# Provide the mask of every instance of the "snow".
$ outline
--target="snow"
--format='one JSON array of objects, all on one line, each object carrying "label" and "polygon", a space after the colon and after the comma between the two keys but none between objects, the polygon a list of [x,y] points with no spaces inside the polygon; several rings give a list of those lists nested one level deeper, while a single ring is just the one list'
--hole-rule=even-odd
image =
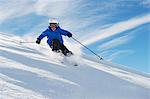
[{"label": "snow", "polygon": [[[0,99],[149,99],[149,95],[150,81],[149,74],[144,74],[128,69],[121,67],[116,64],[110,63],[106,61],[101,62],[95,61],[89,58],[80,56],[81,55],[76,55],[70,58],[65,58],[59,54],[51,52],[51,51],[47,45],[38,45],[34,43],[20,43],[20,41],[26,41],[21,38],[14,35],[10,35],[5,33],[0,33]],[[79,66],[73,66],[76,62]]]}]

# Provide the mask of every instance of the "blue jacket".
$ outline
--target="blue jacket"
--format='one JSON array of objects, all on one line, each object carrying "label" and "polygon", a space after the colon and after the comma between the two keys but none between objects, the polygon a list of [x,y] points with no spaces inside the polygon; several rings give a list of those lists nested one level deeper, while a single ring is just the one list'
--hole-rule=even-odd
[{"label": "blue jacket", "polygon": [[70,32],[67,31],[60,28],[61,27],[56,27],[58,28],[54,31],[53,32],[49,26],[45,31],[41,32],[43,33],[37,38],[41,40],[45,37],[46,35],[48,39],[47,42],[49,45],[50,45],[53,39],[58,39],[62,45],[63,43],[62,35],[67,36]]}]

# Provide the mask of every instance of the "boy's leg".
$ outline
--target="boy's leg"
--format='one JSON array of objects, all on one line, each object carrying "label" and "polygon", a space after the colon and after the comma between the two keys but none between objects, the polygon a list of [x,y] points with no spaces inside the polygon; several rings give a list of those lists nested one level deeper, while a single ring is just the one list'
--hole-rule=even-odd
[{"label": "boy's leg", "polygon": [[54,39],[51,44],[50,46],[52,49],[52,51],[56,51],[57,52],[60,48],[60,44],[59,40],[55,39]]},{"label": "boy's leg", "polygon": [[72,55],[73,53],[66,48],[67,47],[62,44],[60,46],[60,48],[61,50],[64,55],[67,56],[68,53]]},{"label": "boy's leg", "polygon": [[67,56],[68,54],[72,55],[73,53],[66,48],[67,47],[60,43],[60,41],[58,39],[54,39],[51,44],[50,46],[52,49],[52,51],[58,52],[60,49],[64,55]]}]

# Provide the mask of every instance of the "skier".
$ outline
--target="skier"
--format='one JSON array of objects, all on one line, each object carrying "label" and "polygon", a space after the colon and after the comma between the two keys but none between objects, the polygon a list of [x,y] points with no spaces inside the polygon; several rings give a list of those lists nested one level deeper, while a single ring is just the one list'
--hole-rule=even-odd
[{"label": "skier", "polygon": [[40,44],[41,40],[45,37],[47,36],[48,40],[47,41],[48,44],[52,50],[52,51],[59,52],[61,51],[65,56],[68,56],[74,54],[70,51],[69,51],[63,43],[63,40],[62,35],[67,36],[70,38],[71,36],[72,38],[72,34],[70,32],[60,28],[59,25],[59,21],[58,23],[57,19],[50,19],[49,21],[49,25],[47,29],[44,31],[42,33],[37,39],[36,42],[38,44]]}]

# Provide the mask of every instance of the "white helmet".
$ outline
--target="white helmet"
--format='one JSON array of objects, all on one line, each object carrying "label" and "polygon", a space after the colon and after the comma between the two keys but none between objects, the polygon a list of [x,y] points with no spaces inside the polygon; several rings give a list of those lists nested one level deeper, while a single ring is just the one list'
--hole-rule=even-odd
[{"label": "white helmet", "polygon": [[54,23],[58,25],[59,25],[59,23],[57,19],[55,18],[51,19],[49,19],[49,25],[50,23]]}]

